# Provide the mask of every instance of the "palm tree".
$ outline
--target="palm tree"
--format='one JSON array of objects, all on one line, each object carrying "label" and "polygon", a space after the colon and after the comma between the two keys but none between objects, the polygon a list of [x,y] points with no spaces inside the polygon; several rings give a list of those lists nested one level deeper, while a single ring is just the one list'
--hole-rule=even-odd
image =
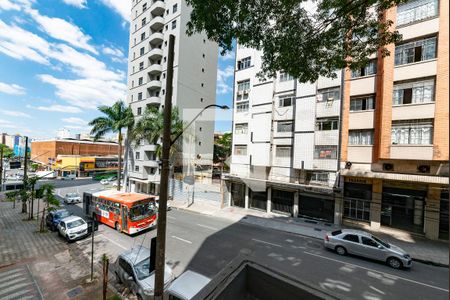
[{"label": "palm tree", "polygon": [[109,132],[118,134],[118,142],[119,146],[118,155],[118,170],[117,181],[118,183],[117,190],[120,190],[121,186],[122,156],[122,149],[123,135],[122,130],[132,128],[134,123],[134,117],[131,108],[122,101],[118,101],[111,106],[101,106],[97,108],[106,116],[96,118],[88,124],[93,127],[90,133],[94,135],[94,141],[99,139]]},{"label": "palm tree", "polygon": [[33,178],[28,178],[28,183],[27,183],[31,190],[30,193],[31,202],[31,206],[30,210],[29,219],[32,220],[33,218],[34,206],[35,190],[35,186],[39,178],[37,177],[31,177]]},{"label": "palm tree", "polygon": [[22,202],[22,213],[27,213],[27,202],[29,201],[30,197],[30,195],[26,187],[24,185],[24,189],[23,187],[19,192],[19,195]]},{"label": "palm tree", "polygon": [[42,198],[44,202],[45,206],[43,210],[40,226],[40,232],[44,232],[45,216],[46,211],[51,211],[59,207],[59,201],[56,197],[54,193],[54,186],[51,184],[43,184],[36,192],[36,197],[38,198]]}]

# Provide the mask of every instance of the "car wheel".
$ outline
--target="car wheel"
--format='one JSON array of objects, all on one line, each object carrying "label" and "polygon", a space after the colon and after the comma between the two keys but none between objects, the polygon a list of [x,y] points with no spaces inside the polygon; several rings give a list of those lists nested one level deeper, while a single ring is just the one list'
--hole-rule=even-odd
[{"label": "car wheel", "polygon": [[400,269],[402,267],[402,263],[399,259],[392,257],[390,258],[388,258],[387,262],[389,266],[395,269]]},{"label": "car wheel", "polygon": [[139,300],[143,300],[142,296],[139,294],[137,294],[137,299]]},{"label": "car wheel", "polygon": [[341,246],[337,246],[335,249],[335,250],[337,253],[338,254],[343,256],[347,254],[347,250],[345,248]]},{"label": "car wheel", "polygon": [[118,222],[116,222],[115,225],[115,229],[119,232],[121,232],[121,228]]}]

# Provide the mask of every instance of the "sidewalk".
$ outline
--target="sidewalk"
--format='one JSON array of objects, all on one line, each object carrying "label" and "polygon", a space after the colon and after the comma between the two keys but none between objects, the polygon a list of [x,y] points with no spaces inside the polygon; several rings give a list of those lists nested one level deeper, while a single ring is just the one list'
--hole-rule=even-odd
[{"label": "sidewalk", "polygon": [[[323,239],[327,232],[341,228],[351,228],[344,226],[339,226],[332,224],[323,223],[301,218],[296,218],[288,217],[283,215],[271,214],[262,211],[252,210],[247,210],[236,207],[227,207],[220,210],[220,204],[209,201],[197,201],[188,207],[186,202],[176,201],[169,202],[173,208],[194,212],[227,219],[232,221],[255,225],[314,238]],[[413,260],[436,265],[449,267],[449,259],[448,244],[441,241],[432,241],[421,236],[398,230],[387,230],[383,229],[372,233],[384,240],[400,247],[410,254]],[[364,230],[369,231],[366,227]]]},{"label": "sidewalk", "polygon": [[[54,232],[37,233],[37,220],[30,221],[26,220],[27,215],[21,214],[21,203],[16,203],[16,209],[12,208],[12,202],[0,202],[0,298],[11,299],[15,298],[26,299],[102,299],[102,283],[99,279],[101,275],[96,265],[94,272],[94,282],[89,283],[90,275],[90,262],[88,257],[82,253],[76,243],[68,244]],[[113,294],[108,292],[109,297]]]}]

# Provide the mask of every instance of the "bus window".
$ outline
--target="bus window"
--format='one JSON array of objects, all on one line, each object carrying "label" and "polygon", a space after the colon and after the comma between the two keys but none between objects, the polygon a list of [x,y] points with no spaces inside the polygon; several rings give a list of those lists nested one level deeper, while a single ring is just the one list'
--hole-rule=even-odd
[{"label": "bus window", "polygon": [[150,216],[154,214],[154,211],[150,203],[145,203],[143,204],[135,205],[131,208],[129,213],[129,217],[132,221],[136,221],[141,220]]}]

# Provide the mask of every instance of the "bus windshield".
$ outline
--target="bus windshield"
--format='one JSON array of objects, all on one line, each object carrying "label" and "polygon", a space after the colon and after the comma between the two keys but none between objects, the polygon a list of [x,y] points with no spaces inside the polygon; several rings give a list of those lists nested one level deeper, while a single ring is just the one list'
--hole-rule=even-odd
[{"label": "bus windshield", "polygon": [[136,221],[144,219],[154,214],[155,213],[154,206],[152,203],[146,203],[142,204],[134,205],[130,210],[130,217],[131,221]]}]

